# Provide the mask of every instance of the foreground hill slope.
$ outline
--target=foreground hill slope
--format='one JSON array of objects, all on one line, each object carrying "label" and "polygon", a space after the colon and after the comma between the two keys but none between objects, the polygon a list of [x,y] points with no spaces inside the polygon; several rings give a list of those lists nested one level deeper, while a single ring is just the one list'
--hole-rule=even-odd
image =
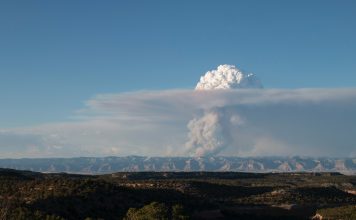
[{"label": "foreground hill slope", "polygon": [[346,176],[339,173],[249,173],[227,172],[124,172],[102,175],[81,175],[58,173],[47,174],[6,169],[0,169],[0,219],[124,219],[136,219],[140,216],[151,216],[153,220],[158,218],[165,219],[308,219],[318,213],[325,216],[352,216],[356,203],[356,176]]}]

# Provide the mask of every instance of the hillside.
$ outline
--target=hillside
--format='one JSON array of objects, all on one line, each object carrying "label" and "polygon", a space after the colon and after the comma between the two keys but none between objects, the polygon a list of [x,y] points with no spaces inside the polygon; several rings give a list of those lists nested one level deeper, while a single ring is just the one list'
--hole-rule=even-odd
[{"label": "hillside", "polygon": [[0,169],[0,219],[87,219],[124,219],[134,219],[139,216],[159,215],[169,219],[291,219],[307,219],[320,212],[324,217],[337,215],[338,217],[350,214],[356,204],[356,177],[343,175],[339,173],[249,173],[227,172],[124,172],[102,175],[79,175],[58,173],[46,174],[6,169]]}]

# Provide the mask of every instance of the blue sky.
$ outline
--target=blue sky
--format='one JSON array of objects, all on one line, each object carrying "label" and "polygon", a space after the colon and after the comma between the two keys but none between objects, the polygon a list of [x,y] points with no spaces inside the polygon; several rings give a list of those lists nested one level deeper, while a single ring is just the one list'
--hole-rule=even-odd
[{"label": "blue sky", "polygon": [[338,87],[356,87],[356,1],[333,1],[322,0],[316,1],[137,1],[0,1],[0,128],[6,128],[69,120],[75,111],[83,107],[85,101],[99,94],[152,89],[156,90],[176,88],[193,88],[203,73],[222,64],[233,64],[246,71],[255,73],[267,88]]},{"label": "blue sky", "polygon": [[[356,73],[356,1],[330,1],[324,0],[288,1],[135,1],[0,1],[0,157],[56,157],[126,155],[165,156],[207,156],[218,155],[255,156],[301,155],[308,156],[355,156]],[[234,64],[245,73],[255,73],[266,89],[258,90],[233,90],[197,92],[193,90],[202,75],[211,70],[217,74],[207,77],[208,83],[222,76],[239,71],[233,66],[221,66],[217,68],[220,64]]]}]

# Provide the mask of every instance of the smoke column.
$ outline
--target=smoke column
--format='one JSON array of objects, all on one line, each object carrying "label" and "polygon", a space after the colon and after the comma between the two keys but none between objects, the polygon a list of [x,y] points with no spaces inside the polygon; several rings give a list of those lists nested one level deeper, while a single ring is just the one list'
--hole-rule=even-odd
[{"label": "smoke column", "polygon": [[[232,115],[223,108],[214,108],[210,109],[205,109],[203,115],[190,120],[187,126],[189,130],[188,139],[185,145],[186,149],[192,156],[202,157],[218,155],[222,150],[231,145],[231,136],[230,127],[240,124],[239,117],[235,115]],[[208,71],[205,75],[201,77],[195,89],[196,91],[201,90],[226,89],[260,88],[263,88],[262,84],[254,74],[245,74],[234,66],[224,64],[226,65],[220,65],[216,70]]]},{"label": "smoke column", "polygon": [[226,136],[227,132],[222,124],[222,116],[219,111],[211,110],[207,112],[201,117],[192,119],[188,124],[188,129],[190,130],[189,135],[189,139],[186,145],[187,150],[195,156],[201,157],[204,156],[211,156],[216,154],[220,152],[227,144],[229,138]]}]

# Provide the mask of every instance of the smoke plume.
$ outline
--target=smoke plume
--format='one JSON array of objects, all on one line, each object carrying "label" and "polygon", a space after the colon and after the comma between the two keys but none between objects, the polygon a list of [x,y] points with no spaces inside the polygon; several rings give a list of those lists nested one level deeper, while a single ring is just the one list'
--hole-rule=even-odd
[{"label": "smoke plume", "polygon": [[[213,156],[219,153],[231,144],[232,140],[230,132],[231,131],[230,127],[238,125],[240,123],[238,115],[231,115],[222,108],[215,108],[211,109],[204,109],[204,113],[201,117],[192,119],[187,126],[189,130],[188,139],[185,145],[189,153],[199,157],[208,156]],[[225,64],[218,66],[217,70],[208,71],[205,75],[201,77],[195,89],[196,90],[229,89],[256,88],[263,88],[261,83],[253,73],[245,74],[234,66]]]},{"label": "smoke plume", "polygon": [[207,112],[200,118],[195,118],[190,121],[187,126],[190,131],[189,134],[189,140],[186,144],[187,151],[194,156],[209,156],[214,155],[218,153],[227,146],[228,140],[229,138],[224,128],[221,117],[223,116],[219,111],[211,110]]}]

